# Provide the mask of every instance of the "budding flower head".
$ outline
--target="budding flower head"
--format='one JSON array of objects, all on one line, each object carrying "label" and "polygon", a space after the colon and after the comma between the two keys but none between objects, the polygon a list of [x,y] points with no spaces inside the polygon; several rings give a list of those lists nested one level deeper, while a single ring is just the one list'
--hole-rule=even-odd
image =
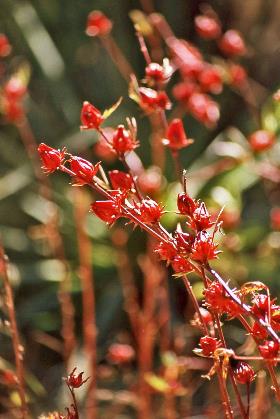
[{"label": "budding flower head", "polygon": [[274,145],[275,141],[275,135],[272,133],[268,131],[264,130],[258,130],[253,133],[250,136],[248,140],[252,149],[257,153],[265,151],[269,149]]},{"label": "budding flower head", "polygon": [[173,119],[169,125],[167,130],[166,137],[166,138],[162,140],[163,144],[174,150],[178,150],[188,146],[193,143],[193,140],[187,138],[182,121],[181,119]]},{"label": "budding flower head", "polygon": [[5,57],[9,55],[12,49],[12,48],[6,35],[2,33],[0,35],[0,57]]},{"label": "budding flower head", "polygon": [[144,223],[151,224],[158,222],[160,218],[164,213],[163,207],[161,207],[158,203],[151,199],[145,199],[140,202],[139,207],[139,208],[141,219]]},{"label": "budding flower head", "polygon": [[148,84],[153,85],[161,84],[166,83],[168,82],[172,74],[173,70],[172,66],[169,64],[169,60],[165,58],[163,61],[163,65],[153,62],[149,63],[145,69],[146,81]]},{"label": "budding flower head", "polygon": [[81,129],[84,130],[95,129],[99,129],[100,126],[104,120],[104,118],[100,111],[93,105],[87,101],[86,100],[83,104],[81,112],[81,124],[82,122]]},{"label": "budding flower head", "polygon": [[92,36],[90,37],[100,36],[104,36],[108,35],[111,31],[113,25],[112,24],[111,20],[106,17],[101,11],[95,10],[88,15],[86,30],[87,35]]},{"label": "budding flower head", "polygon": [[62,164],[64,160],[66,151],[66,149],[62,149],[62,152],[58,149],[53,148],[43,143],[41,143],[38,148],[38,152],[43,163],[42,169],[48,174],[53,172],[59,168]]},{"label": "budding flower head", "polygon": [[183,273],[188,273],[193,271],[193,267],[188,261],[188,260],[183,257],[179,255],[177,255],[172,259],[171,264],[172,268],[176,274]]},{"label": "budding flower head", "polygon": [[133,184],[132,178],[130,174],[118,170],[114,170],[109,172],[109,176],[113,189],[118,189],[127,191],[131,189]]},{"label": "budding flower head", "polygon": [[139,103],[141,107],[145,110],[149,112],[154,111],[170,109],[171,108],[171,104],[167,95],[164,91],[159,91],[159,92],[150,88],[143,87],[139,87]]},{"label": "budding flower head", "polygon": [[218,339],[209,336],[205,336],[200,338],[200,342],[199,344],[201,348],[202,352],[203,355],[208,356],[213,355],[214,351],[220,346],[220,343],[216,340]]},{"label": "budding flower head", "polygon": [[233,371],[235,379],[241,384],[250,384],[255,378],[255,373],[252,367],[246,362],[239,362],[237,366]]},{"label": "budding flower head", "polygon": [[224,33],[224,34],[219,43],[219,46],[222,52],[226,55],[233,56],[244,55],[246,51],[246,48],[243,40],[239,32],[235,30],[231,29]]},{"label": "budding flower head", "polygon": [[172,260],[174,259],[177,254],[177,250],[173,244],[173,243],[164,242],[160,242],[160,244],[155,248],[155,252],[159,255],[162,260],[166,260],[168,263]]},{"label": "budding flower head", "polygon": [[66,381],[67,385],[72,388],[78,388],[82,386],[83,384],[89,380],[89,376],[87,379],[83,380],[83,376],[84,372],[78,373],[76,373],[77,368],[75,367],[71,373],[67,376]]},{"label": "budding flower head", "polygon": [[190,97],[188,103],[188,108],[191,114],[198,120],[207,126],[211,127],[215,125],[219,119],[220,113],[218,104],[214,101],[207,95],[203,93],[198,93],[194,92]]},{"label": "budding flower head", "polygon": [[277,357],[279,350],[279,343],[275,341],[271,340],[267,340],[261,345],[259,345],[259,350],[264,359],[269,359]]},{"label": "budding flower head", "polygon": [[125,197],[125,193],[122,193],[118,191],[111,191],[112,199],[114,196],[114,200],[101,201],[97,201],[91,204],[91,211],[98,217],[103,221],[111,225],[120,217],[122,216],[122,207],[121,209],[122,202]]},{"label": "budding flower head", "polygon": [[200,74],[198,79],[201,89],[206,92],[210,92],[214,94],[218,94],[221,93],[223,87],[222,82],[222,78],[220,70],[218,66],[210,65],[205,65]]},{"label": "budding flower head", "polygon": [[119,156],[123,156],[124,154],[133,150],[138,147],[138,143],[129,130],[128,130],[123,126],[125,125],[119,125],[116,130],[113,136],[111,141],[111,145],[113,149]]},{"label": "budding flower head", "polygon": [[221,33],[221,30],[219,22],[215,19],[211,17],[204,15],[200,15],[195,17],[195,28],[198,34],[201,38],[208,39],[215,39],[219,37]]},{"label": "budding flower head", "polygon": [[179,193],[177,199],[177,206],[180,213],[185,215],[192,216],[192,215],[198,206],[197,202],[188,195],[187,193],[183,192],[181,193]]},{"label": "budding flower head", "polygon": [[72,156],[70,160],[70,167],[72,172],[74,172],[75,176],[75,181],[74,185],[77,186],[81,186],[88,183],[89,184],[92,182],[93,178],[96,174],[98,171],[100,164],[100,163],[93,165],[88,161],[82,158],[74,156]]}]

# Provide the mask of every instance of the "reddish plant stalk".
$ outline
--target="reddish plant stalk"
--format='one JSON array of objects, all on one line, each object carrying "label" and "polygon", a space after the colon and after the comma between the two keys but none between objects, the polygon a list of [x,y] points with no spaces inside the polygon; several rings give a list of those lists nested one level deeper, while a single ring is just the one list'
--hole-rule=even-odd
[{"label": "reddish plant stalk", "polygon": [[74,207],[74,212],[77,235],[79,258],[79,274],[81,282],[82,291],[83,325],[83,329],[84,349],[89,361],[89,367],[90,380],[86,406],[86,416],[90,419],[95,419],[97,414],[96,407],[96,378],[97,344],[96,340],[97,334],[95,312],[95,304],[94,281],[92,266],[92,244],[85,230],[86,220],[89,203],[85,192],[81,190],[78,187],[74,189],[74,197],[73,201]]},{"label": "reddish plant stalk", "polygon": [[19,395],[21,403],[21,418],[23,419],[27,418],[28,414],[28,410],[25,392],[24,372],[23,361],[23,348],[20,341],[19,333],[17,325],[13,294],[12,288],[10,284],[8,272],[8,266],[7,257],[4,252],[3,246],[0,241],[0,274],[3,278],[3,280],[6,298],[6,305],[8,312],[13,350],[15,358],[17,385]]}]

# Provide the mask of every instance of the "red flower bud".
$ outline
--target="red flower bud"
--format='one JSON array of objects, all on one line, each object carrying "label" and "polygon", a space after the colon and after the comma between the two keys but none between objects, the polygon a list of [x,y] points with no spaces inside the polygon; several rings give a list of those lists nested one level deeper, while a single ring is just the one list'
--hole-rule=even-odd
[{"label": "red flower bud", "polygon": [[193,140],[188,139],[185,132],[183,124],[181,119],[173,119],[171,123],[169,124],[166,135],[167,138],[166,138],[162,140],[163,144],[174,150],[178,150],[192,144]]},{"label": "red flower bud", "polygon": [[115,133],[112,138],[111,143],[111,145],[114,150],[118,155],[122,155],[128,152],[134,150],[137,146],[138,148],[138,142],[133,138],[131,134],[123,125],[119,125]]},{"label": "red flower bud", "polygon": [[62,164],[64,160],[66,151],[64,148],[61,152],[59,149],[55,149],[43,143],[41,143],[38,148],[38,151],[41,159],[43,163],[42,169],[47,173],[51,173],[58,169]]},{"label": "red flower bud", "polygon": [[267,332],[265,328],[260,325],[256,322],[255,322],[252,328],[252,334],[255,338],[260,339],[266,339],[267,337]]},{"label": "red flower bud", "polygon": [[3,90],[4,94],[8,100],[20,100],[25,95],[26,91],[26,87],[18,77],[12,77],[4,86]]},{"label": "red flower bud", "polygon": [[247,73],[245,69],[241,65],[237,64],[231,64],[229,68],[230,84],[231,84],[237,88],[242,86],[246,80],[247,78]]},{"label": "red flower bud", "polygon": [[243,40],[239,32],[235,30],[228,30],[223,36],[219,42],[219,46],[222,52],[226,55],[234,56],[239,55],[244,55],[246,51],[246,48]]},{"label": "red flower bud", "polygon": [[179,193],[177,199],[177,206],[180,213],[186,215],[192,216],[198,205],[196,201],[190,197],[187,193],[181,192],[183,193]]},{"label": "red flower bud", "polygon": [[113,363],[117,364],[121,364],[129,362],[134,359],[135,355],[135,351],[134,350],[130,345],[126,344],[112,344],[109,348],[108,355],[108,359]]},{"label": "red flower bud", "polygon": [[209,336],[205,336],[200,338],[200,342],[199,344],[202,350],[203,355],[208,356],[212,355],[217,348],[219,347],[220,343],[214,338]]},{"label": "red flower bud", "polygon": [[83,104],[81,112],[81,124],[82,122],[81,128],[82,130],[95,129],[99,129],[100,126],[104,120],[104,118],[100,111],[90,103],[86,101]]},{"label": "red flower bud", "polygon": [[221,93],[223,87],[221,74],[218,67],[213,65],[208,65],[203,68],[203,69],[199,76],[198,80],[203,91],[208,92],[210,92],[214,94],[218,94]]},{"label": "red flower bud", "polygon": [[163,207],[161,207],[158,203],[151,199],[143,199],[139,205],[139,208],[141,219],[144,223],[151,224],[158,222],[160,218],[163,214],[164,212]]},{"label": "red flower bud", "polygon": [[279,343],[275,341],[270,340],[266,340],[262,345],[259,345],[259,350],[261,354],[264,359],[269,359],[277,357],[279,350]]},{"label": "red flower bud", "polygon": [[7,122],[12,123],[17,123],[21,121],[24,117],[25,115],[25,111],[21,103],[13,100],[8,99],[4,99],[3,102],[3,107],[2,111],[4,115]]},{"label": "red flower bud", "polygon": [[151,62],[145,69],[146,77],[146,78],[151,80],[157,83],[166,81],[165,80],[165,74],[164,69],[160,64]]},{"label": "red flower bud", "polygon": [[274,134],[268,131],[264,130],[259,130],[252,133],[248,139],[252,150],[258,153],[259,152],[265,151],[269,149],[273,146],[275,142],[275,138]]},{"label": "red flower bud", "polygon": [[171,108],[171,104],[168,97],[164,91],[157,92],[157,91],[150,88],[142,87],[139,88],[140,102],[140,106],[145,110],[150,111],[148,112],[153,111],[169,109]]},{"label": "red flower bud", "polygon": [[82,386],[85,382],[89,380],[89,378],[88,378],[84,380],[83,379],[82,377],[84,373],[82,372],[78,374],[75,373],[75,372],[77,368],[74,368],[72,372],[67,376],[66,381],[67,385],[72,388],[78,388]]},{"label": "red flower bud", "polygon": [[186,104],[187,104],[190,97],[198,88],[198,86],[196,83],[188,81],[189,82],[181,82],[177,84],[174,86],[172,91],[173,95],[177,100]]},{"label": "red flower bud", "polygon": [[111,31],[112,27],[112,22],[100,11],[95,10],[91,12],[88,16],[86,30],[87,35],[94,37],[97,36],[104,36],[108,35]]},{"label": "red flower bud", "polygon": [[237,366],[233,371],[235,379],[241,384],[248,384],[252,382],[253,381],[255,377],[255,373],[252,367],[246,362],[239,362]]},{"label": "red flower bud", "polygon": [[110,179],[113,189],[128,190],[132,189],[133,183],[132,179],[130,175],[130,174],[117,170],[112,170],[114,171],[109,171],[109,175]]},{"label": "red flower bud", "polygon": [[192,228],[198,231],[201,231],[206,230],[212,227],[214,223],[214,222],[211,221],[211,215],[209,214],[207,209],[204,203],[202,202],[194,211],[192,215],[191,216],[191,220],[189,224]]},{"label": "red flower bud", "polygon": [[6,35],[1,33],[0,36],[0,57],[5,57],[9,55],[10,53],[12,48]]},{"label": "red flower bud", "polygon": [[190,97],[188,104],[188,108],[190,112],[194,117],[207,126],[211,126],[215,125],[218,120],[220,116],[219,108],[218,104],[205,94],[201,93],[193,93]]},{"label": "red flower bud", "polygon": [[73,156],[70,160],[70,166],[71,170],[75,173],[75,185],[77,186],[81,186],[87,183],[91,183],[94,177],[98,171],[100,164],[100,163],[93,165],[88,161],[84,159],[79,157]]},{"label": "red flower bud", "polygon": [[183,257],[178,255],[179,256],[175,256],[171,262],[171,265],[175,273],[188,273],[194,270],[191,264]]},{"label": "red flower bud", "polygon": [[202,38],[209,39],[215,39],[219,37],[221,33],[221,30],[219,22],[217,20],[205,15],[200,15],[195,17],[195,28],[197,32]]},{"label": "red flower bud", "polygon": [[252,302],[253,304],[251,308],[252,313],[257,316],[260,317],[266,317],[264,316],[268,313],[269,305],[269,300],[267,295],[263,294],[259,294],[254,297]]},{"label": "red flower bud", "polygon": [[177,255],[177,250],[173,244],[164,242],[160,242],[160,244],[155,248],[155,252],[158,253],[158,254],[162,260],[165,260],[169,262]]},{"label": "red flower bud", "polygon": [[197,235],[193,245],[192,252],[192,259],[202,263],[207,263],[207,261],[211,259],[215,259],[220,252],[218,251],[217,250],[217,245],[214,244],[213,241],[212,237],[207,234],[206,232],[202,231]]},{"label": "red flower bud", "polygon": [[112,224],[122,215],[120,205],[114,201],[109,200],[107,201],[97,201],[91,204],[91,211],[98,217],[103,221],[109,224],[110,225]]}]

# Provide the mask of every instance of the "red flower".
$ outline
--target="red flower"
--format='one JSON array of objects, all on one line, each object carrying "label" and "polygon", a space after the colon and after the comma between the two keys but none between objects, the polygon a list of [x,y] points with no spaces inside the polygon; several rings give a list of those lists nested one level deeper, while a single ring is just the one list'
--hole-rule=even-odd
[{"label": "red flower", "polygon": [[266,317],[264,316],[268,313],[269,305],[269,300],[267,295],[263,294],[259,294],[254,297],[252,302],[253,304],[251,308],[252,313],[257,316],[260,317]]},{"label": "red flower", "polygon": [[91,211],[98,217],[103,221],[109,224],[110,225],[114,223],[118,218],[122,216],[120,205],[121,204],[112,200],[107,200],[109,201],[97,201],[91,204]]},{"label": "red flower", "polygon": [[235,30],[228,30],[223,36],[219,42],[219,46],[222,52],[226,55],[234,56],[239,55],[244,55],[246,51],[246,48],[243,40],[239,32]]},{"label": "red flower", "polygon": [[187,104],[189,99],[192,94],[198,90],[198,86],[196,83],[189,81],[185,82],[181,82],[177,84],[174,86],[172,91],[173,95],[177,100]]},{"label": "red flower", "polygon": [[160,64],[152,62],[145,68],[146,77],[149,81],[149,79],[157,83],[160,83],[166,81],[166,78],[164,69]]},{"label": "red flower", "polygon": [[153,111],[169,109],[171,108],[171,104],[168,97],[164,91],[157,92],[157,91],[150,88],[142,87],[140,87],[139,90],[140,102],[140,106],[145,110],[149,111]]},{"label": "red flower", "polygon": [[259,350],[263,358],[268,359],[274,358],[277,357],[279,350],[279,343],[275,341],[270,340],[266,340],[262,345],[259,345]]},{"label": "red flower", "polygon": [[5,57],[9,55],[10,53],[12,48],[6,35],[1,33],[0,36],[0,57]]},{"label": "red flower", "polygon": [[188,103],[188,108],[190,112],[194,117],[207,126],[211,126],[215,125],[219,118],[220,114],[218,104],[205,94],[201,93],[195,93],[190,96]]},{"label": "red flower", "polygon": [[255,373],[252,367],[246,362],[239,362],[237,366],[233,371],[235,379],[241,384],[248,384],[252,382],[253,381],[255,377]]},{"label": "red flower", "polygon": [[231,64],[229,68],[230,84],[231,84],[237,88],[242,86],[246,80],[247,78],[247,73],[245,69],[241,65],[237,64]]},{"label": "red flower", "polygon": [[252,334],[255,338],[260,339],[266,339],[267,337],[267,332],[265,328],[261,326],[256,322],[255,322],[252,328]]},{"label": "red flower", "polygon": [[139,209],[141,218],[141,222],[142,221],[147,224],[152,224],[158,222],[160,218],[163,214],[164,212],[163,207],[161,207],[158,203],[151,199],[143,199],[139,205]]},{"label": "red flower", "polygon": [[275,141],[275,135],[272,133],[268,131],[264,130],[257,130],[259,131],[255,131],[253,134],[252,133],[248,139],[251,147],[255,152],[261,152],[265,151],[269,149],[274,145]]},{"label": "red flower", "polygon": [[191,252],[195,237],[192,235],[187,233],[179,232],[181,231],[176,231],[174,235],[174,237],[176,241],[177,248],[179,252],[184,254],[188,254]]},{"label": "red flower", "polygon": [[216,250],[218,246],[213,243],[213,238],[209,236],[206,232],[202,231],[197,235],[193,245],[192,252],[192,256],[191,254],[192,259],[202,263],[207,263],[207,261],[211,259],[215,259],[220,252]]},{"label": "red flower", "polygon": [[82,122],[81,128],[82,130],[95,129],[99,129],[100,126],[104,120],[104,118],[100,111],[90,103],[86,101],[83,104],[81,112],[81,124]]},{"label": "red flower", "polygon": [[125,190],[129,190],[132,188],[133,184],[132,178],[131,178],[130,174],[117,170],[112,170],[114,171],[109,171],[109,175],[112,186],[115,189]]},{"label": "red flower", "polygon": [[179,255],[177,256],[175,256],[171,262],[171,265],[175,273],[188,273],[192,271],[193,271],[193,266],[183,257]]},{"label": "red flower", "polygon": [[183,76],[183,78],[188,77],[197,77],[201,71],[203,67],[203,59],[201,54],[197,48],[193,45],[187,41],[178,39],[174,37],[170,37],[168,41],[168,45],[172,52],[174,56],[173,60],[181,72]]},{"label": "red flower", "polygon": [[112,344],[109,348],[108,355],[108,359],[113,363],[117,364],[121,364],[129,362],[134,359],[135,355],[135,351],[134,350],[130,345],[126,344],[119,344],[115,343],[117,344]]},{"label": "red flower", "polygon": [[62,164],[64,160],[66,151],[64,148],[61,152],[59,149],[55,149],[43,143],[41,143],[38,148],[38,152],[43,163],[42,169],[47,173],[51,173],[58,169]]},{"label": "red flower", "polygon": [[198,231],[201,231],[206,230],[213,226],[214,222],[211,221],[211,215],[209,214],[207,209],[204,203],[202,202],[194,211],[190,216],[191,220],[189,224],[192,228]]},{"label": "red flower", "polygon": [[137,146],[138,148],[138,142],[134,139],[132,135],[123,125],[119,125],[116,130],[116,131],[113,136],[111,141],[111,145],[114,151],[119,155],[123,155],[128,152],[134,150]]},{"label": "red flower", "polygon": [[177,250],[173,244],[172,243],[160,242],[160,244],[155,248],[155,252],[158,253],[161,259],[166,261],[169,262],[173,259],[174,259],[177,254]]},{"label": "red flower", "polygon": [[77,186],[81,186],[87,183],[89,183],[89,184],[93,181],[93,177],[95,176],[98,171],[100,164],[100,163],[93,165],[88,161],[84,159],[79,157],[73,156],[70,160],[70,166],[71,170],[75,173],[75,185]]},{"label": "red flower", "polygon": [[200,338],[200,342],[199,344],[202,350],[203,355],[208,356],[212,355],[216,349],[220,346],[220,343],[214,338],[209,336],[205,336]]},{"label": "red flower", "polygon": [[26,92],[27,91],[26,87],[18,77],[12,77],[4,86],[3,90],[5,97],[9,100],[14,101],[22,99]]},{"label": "red flower", "polygon": [[21,121],[24,117],[25,115],[25,111],[21,103],[13,100],[7,99],[4,98],[3,103],[3,107],[2,111],[4,115],[7,122],[13,123],[17,123]]},{"label": "red flower", "polygon": [[219,37],[221,33],[221,30],[219,22],[217,20],[205,15],[200,15],[195,17],[195,28],[197,32],[202,38],[209,39],[215,39]]},{"label": "red flower", "polygon": [[77,368],[74,368],[72,372],[67,376],[66,381],[67,385],[72,388],[78,388],[82,386],[85,382],[89,380],[89,378],[88,378],[84,380],[83,379],[82,375],[83,377],[84,372],[77,374],[75,372]]},{"label": "red flower", "polygon": [[166,135],[167,138],[166,138],[162,140],[163,144],[174,150],[178,150],[192,144],[193,140],[188,139],[185,132],[183,124],[181,119],[173,119],[171,123],[169,124]]},{"label": "red flower", "polygon": [[206,65],[203,69],[199,76],[198,80],[203,91],[212,93],[217,94],[221,93],[223,87],[221,74],[218,67],[213,65]]},{"label": "red flower", "polygon": [[182,192],[183,193],[179,193],[177,199],[177,206],[180,213],[185,215],[192,216],[194,212],[197,209],[198,205],[199,204],[186,193]]},{"label": "red flower", "polygon": [[205,291],[204,290],[205,301],[207,305],[210,309],[215,311],[219,313],[221,313],[224,311],[225,297],[224,289],[220,283],[216,281],[213,281]]},{"label": "red flower", "polygon": [[91,12],[88,16],[86,30],[87,35],[94,37],[95,36],[104,36],[108,35],[111,31],[112,27],[112,22],[100,11],[95,10]]}]

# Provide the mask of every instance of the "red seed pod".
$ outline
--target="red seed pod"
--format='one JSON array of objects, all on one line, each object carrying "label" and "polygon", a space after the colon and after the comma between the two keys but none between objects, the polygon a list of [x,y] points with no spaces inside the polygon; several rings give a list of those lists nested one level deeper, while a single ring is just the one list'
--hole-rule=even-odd
[{"label": "red seed pod", "polygon": [[198,79],[200,85],[202,90],[206,92],[210,92],[214,94],[218,94],[221,93],[223,86],[222,80],[221,73],[218,67],[213,65],[206,65],[201,72]]},{"label": "red seed pod", "polygon": [[219,22],[215,19],[211,17],[204,15],[200,15],[195,17],[195,28],[199,36],[205,39],[215,39],[219,37],[221,33],[221,30]]},{"label": "red seed pod", "polygon": [[9,55],[12,49],[12,48],[6,35],[2,33],[0,35],[0,57],[5,57]]},{"label": "red seed pod", "polygon": [[91,204],[91,211],[98,217],[103,221],[109,224],[110,225],[114,223],[118,218],[122,216],[121,210],[119,205],[114,201],[109,200],[107,201],[97,201]]},{"label": "red seed pod", "polygon": [[175,99],[186,104],[187,104],[189,99],[192,94],[198,90],[198,86],[196,83],[189,81],[184,81],[186,82],[181,82],[176,84],[173,88],[172,92]]},{"label": "red seed pod", "polygon": [[141,218],[141,222],[142,221],[147,224],[152,224],[158,222],[164,213],[163,207],[161,207],[158,203],[151,199],[145,199],[140,202],[139,207],[140,214]]},{"label": "red seed pod", "polygon": [[213,281],[204,292],[205,300],[206,303],[208,307],[215,311],[221,314],[224,310],[225,299],[225,295],[224,290],[221,284],[216,281]]},{"label": "red seed pod", "polygon": [[175,256],[171,262],[172,269],[173,269],[175,273],[188,273],[192,271],[193,271],[193,266],[183,257],[179,255],[177,256]]},{"label": "red seed pod", "polygon": [[177,231],[174,234],[174,238],[176,241],[177,248],[180,253],[188,254],[191,252],[195,237],[194,236],[190,234]]},{"label": "red seed pod", "polygon": [[90,103],[88,101],[84,101],[83,104],[81,112],[81,124],[82,122],[81,129],[84,130],[95,129],[99,129],[100,126],[104,120],[104,118],[100,111]]},{"label": "red seed pod", "polygon": [[253,314],[259,317],[265,317],[266,314],[268,314],[269,304],[269,300],[267,295],[263,294],[257,294],[259,295],[255,295],[252,301],[252,305],[251,310]]},{"label": "red seed pod", "polygon": [[238,31],[234,30],[227,30],[229,31],[225,32],[219,43],[219,46],[222,52],[226,55],[232,56],[243,55],[246,53],[246,48],[243,40],[240,33]]},{"label": "red seed pod", "polygon": [[247,80],[247,73],[244,67],[238,64],[231,64],[229,67],[230,84],[238,88],[243,86],[245,81]]},{"label": "red seed pod", "polygon": [[191,254],[192,259],[202,263],[207,263],[208,261],[209,260],[217,258],[217,255],[221,252],[217,251],[217,247],[218,246],[213,243],[213,238],[206,233],[205,231],[200,231],[197,235],[193,245],[192,252],[192,256]]},{"label": "red seed pod", "polygon": [[12,77],[4,86],[3,88],[3,92],[5,96],[8,100],[14,101],[21,100],[26,93],[27,90],[25,85],[23,83],[20,78],[16,77]]},{"label": "red seed pod", "polygon": [[177,206],[180,213],[185,215],[192,216],[194,212],[197,209],[198,205],[199,204],[186,193],[182,192],[183,193],[179,193],[177,199]]},{"label": "red seed pod", "polygon": [[173,259],[174,259],[177,254],[177,250],[173,244],[172,243],[160,242],[160,244],[156,247],[154,251],[159,255],[162,260],[167,260],[165,261],[169,262]]},{"label": "red seed pod", "polygon": [[266,339],[268,335],[266,329],[258,324],[259,323],[255,322],[252,328],[252,333],[251,333],[253,337],[261,340],[264,339]]},{"label": "red seed pod", "polygon": [[107,358],[108,356],[109,361],[115,364],[122,364],[127,363],[131,361],[135,358],[135,352],[131,345],[125,344],[112,344],[109,348]]},{"label": "red seed pod", "polygon": [[270,220],[272,229],[276,230],[280,230],[280,208],[275,207],[275,208],[272,209],[270,213]]},{"label": "red seed pod", "polygon": [[106,17],[101,11],[95,10],[88,15],[86,30],[87,35],[94,37],[97,36],[104,36],[108,35],[111,31],[113,25],[112,24],[111,20]]},{"label": "red seed pod", "polygon": [[127,191],[131,189],[133,185],[133,182],[130,174],[117,170],[112,170],[114,171],[109,171],[109,176],[113,189],[118,189]]},{"label": "red seed pod", "polygon": [[171,149],[174,150],[178,150],[188,146],[193,143],[193,140],[187,138],[187,136],[181,119],[173,119],[169,125],[167,130],[166,137],[166,138],[162,140],[162,143],[167,146]]},{"label": "red seed pod", "polygon": [[220,346],[220,343],[216,340],[218,339],[208,336],[204,336],[200,338],[200,342],[199,344],[202,350],[203,355],[208,356],[213,355],[214,351]]},{"label": "red seed pod", "polygon": [[74,368],[72,372],[67,376],[66,381],[67,385],[72,388],[78,388],[82,386],[85,382],[89,380],[89,378],[88,378],[84,380],[83,379],[82,375],[83,377],[84,372],[82,372],[78,374],[75,372],[77,368]]},{"label": "red seed pod", "polygon": [[169,109],[171,108],[171,104],[168,97],[164,91],[157,92],[157,91],[150,88],[142,87],[139,88],[140,105],[143,109],[149,112],[153,111]]},{"label": "red seed pod", "polygon": [[196,229],[194,230],[201,231],[206,230],[210,228],[215,224],[212,220],[211,222],[211,216],[208,211],[203,201],[194,211],[192,215],[191,216],[191,220],[189,224],[191,228]]},{"label": "red seed pod", "polygon": [[220,116],[219,107],[217,103],[210,98],[210,97],[203,93],[195,93],[190,96],[188,103],[188,108],[190,112],[194,117],[207,126],[212,126],[216,124]]},{"label": "red seed pod", "polygon": [[124,125],[119,125],[116,130],[113,136],[111,141],[111,145],[114,151],[119,155],[123,155],[128,152],[134,150],[137,146],[138,148],[138,143],[132,136],[130,132],[126,129],[125,129]]},{"label": "red seed pod", "polygon": [[75,185],[77,186],[81,186],[88,183],[88,184],[92,183],[93,179],[93,178],[97,173],[99,169],[100,163],[93,165],[88,161],[82,158],[74,156],[72,156],[70,160],[70,166],[71,170],[75,173]]},{"label": "red seed pod", "polygon": [[278,354],[279,350],[279,343],[275,341],[270,340],[266,340],[262,345],[259,345],[259,350],[261,354],[264,359],[269,359],[276,358]]},{"label": "red seed pod", "polygon": [[65,157],[65,153],[66,151],[64,148],[61,152],[59,149],[55,149],[43,143],[41,143],[38,147],[38,152],[43,163],[42,169],[47,173],[51,173],[58,169],[63,163]]},{"label": "red seed pod", "polygon": [[235,379],[241,384],[249,384],[254,380],[256,375],[252,367],[246,362],[239,362],[237,366],[233,371]]},{"label": "red seed pod", "polygon": [[248,140],[253,151],[257,152],[256,153],[265,151],[271,148],[274,144],[276,139],[274,134],[268,131],[264,130],[258,130],[253,133],[249,136]]}]

